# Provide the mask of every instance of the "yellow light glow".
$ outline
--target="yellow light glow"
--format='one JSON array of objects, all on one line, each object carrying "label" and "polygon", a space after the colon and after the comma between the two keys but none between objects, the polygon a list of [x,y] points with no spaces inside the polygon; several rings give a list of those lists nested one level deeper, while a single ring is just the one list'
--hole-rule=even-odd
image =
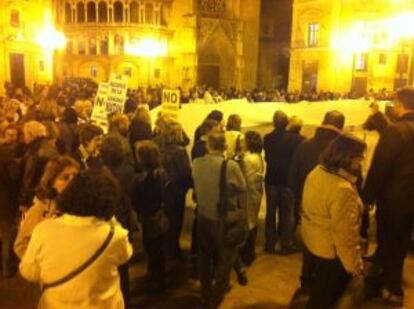
[{"label": "yellow light glow", "polygon": [[407,38],[414,38],[414,12],[409,12],[387,19],[362,22],[357,22],[350,25],[344,30],[334,34],[332,41],[331,47],[336,50],[342,53],[362,53],[367,52],[373,49],[389,49],[398,46],[401,40]]},{"label": "yellow light glow", "polygon": [[46,51],[50,52],[56,49],[61,49],[65,47],[66,43],[66,38],[62,33],[57,31],[54,27],[53,23],[51,23],[52,19],[50,10],[46,10],[44,20],[44,24],[43,29],[39,31],[38,35],[36,37],[36,42]]},{"label": "yellow light glow", "polygon": [[161,41],[151,38],[144,38],[138,41],[133,40],[125,44],[125,53],[129,55],[136,56],[152,58],[157,57],[165,57],[167,54],[167,45],[166,41]]}]

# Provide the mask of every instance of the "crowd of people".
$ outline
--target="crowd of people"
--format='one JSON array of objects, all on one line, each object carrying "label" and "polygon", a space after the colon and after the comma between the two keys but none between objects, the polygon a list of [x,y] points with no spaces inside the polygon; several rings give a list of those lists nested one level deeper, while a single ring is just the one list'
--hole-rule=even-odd
[{"label": "crowd of people", "polygon": [[[263,137],[256,131],[242,132],[242,119],[235,113],[226,119],[219,110],[212,111],[194,132],[185,132],[177,119],[160,114],[153,127],[148,106],[140,104],[140,92],[130,92],[124,112],[108,115],[108,134],[90,120],[97,85],[81,80],[69,80],[61,87],[36,87],[34,92],[7,86],[7,97],[1,102],[0,115],[0,231],[2,239],[2,275],[7,278],[13,276],[18,268],[25,279],[39,283],[42,289],[39,307],[44,308],[74,307],[123,308],[129,305],[129,261],[132,255],[131,235],[142,230],[142,243],[147,259],[147,293],[156,295],[168,288],[167,281],[171,268],[186,260],[180,244],[188,192],[192,190],[196,208],[191,241],[191,262],[194,277],[200,280],[201,303],[208,309],[220,306],[229,289],[232,270],[236,272],[239,284],[248,285],[247,269],[255,260],[260,206],[264,194],[266,199],[264,253],[288,255],[302,250],[303,258],[300,288],[294,298],[307,297],[307,308],[331,308],[340,298],[353,278],[365,275],[363,258],[375,266],[366,278],[368,297],[376,297],[395,305],[402,305],[404,296],[402,282],[403,263],[409,247],[414,215],[414,88],[403,88],[396,93],[393,110],[397,120],[391,124],[374,103],[364,128],[378,131],[380,138],[367,177],[363,177],[361,170],[367,146],[364,141],[343,132],[346,119],[340,111],[329,111],[311,139],[301,136],[302,120],[277,110],[273,118],[274,130]],[[376,206],[377,248],[374,255],[365,257],[361,246],[367,237],[369,209]],[[297,229],[301,231],[301,242],[295,237]]]}]

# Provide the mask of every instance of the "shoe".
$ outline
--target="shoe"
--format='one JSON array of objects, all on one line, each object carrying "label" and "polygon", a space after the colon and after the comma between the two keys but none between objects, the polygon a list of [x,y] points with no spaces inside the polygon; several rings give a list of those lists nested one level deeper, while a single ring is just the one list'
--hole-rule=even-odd
[{"label": "shoe", "polygon": [[303,304],[307,303],[310,297],[310,288],[299,287],[295,292],[292,298],[291,304]]},{"label": "shoe", "polygon": [[239,271],[241,272],[237,272],[237,276],[238,282],[241,286],[247,286],[248,284],[248,279],[245,271]]},{"label": "shoe", "polygon": [[394,308],[403,308],[404,298],[402,295],[398,295],[393,293],[387,289],[382,289],[381,293],[381,297],[377,299],[378,302],[382,304],[387,306],[391,306]]},{"label": "shoe", "polygon": [[285,247],[281,248],[281,250],[275,253],[277,253],[281,255],[287,255],[294,254],[300,252],[300,249],[298,247],[291,245],[293,246]]}]

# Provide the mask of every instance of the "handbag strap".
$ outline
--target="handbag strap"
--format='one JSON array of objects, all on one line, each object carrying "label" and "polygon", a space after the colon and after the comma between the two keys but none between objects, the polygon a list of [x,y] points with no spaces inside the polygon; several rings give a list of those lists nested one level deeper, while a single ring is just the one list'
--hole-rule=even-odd
[{"label": "handbag strap", "polygon": [[114,234],[114,225],[110,223],[110,230],[108,234],[108,235],[103,243],[93,255],[84,263],[76,269],[71,272],[62,278],[53,282],[44,284],[42,287],[42,292],[43,292],[47,289],[55,287],[63,284],[71,280],[75,277],[77,276],[90,266],[93,262],[97,260],[97,259],[105,250],[108,246],[112,239]]},{"label": "handbag strap", "polygon": [[219,189],[219,195],[218,212],[221,218],[224,218],[226,215],[227,209],[226,209],[228,197],[226,174],[227,174],[227,165],[228,161],[224,160],[221,166],[220,174]]}]

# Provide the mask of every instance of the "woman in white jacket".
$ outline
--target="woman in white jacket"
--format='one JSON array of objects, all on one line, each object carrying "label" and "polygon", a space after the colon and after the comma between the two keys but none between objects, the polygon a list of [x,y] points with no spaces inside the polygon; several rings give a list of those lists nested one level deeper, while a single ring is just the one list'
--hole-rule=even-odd
[{"label": "woman in white jacket", "polygon": [[254,131],[249,131],[245,133],[244,143],[246,150],[243,157],[242,165],[247,184],[248,190],[247,216],[249,233],[244,247],[240,249],[241,258],[246,265],[251,265],[256,256],[255,250],[257,233],[258,219],[261,204],[264,190],[263,186],[265,171],[265,164],[262,156],[263,146],[263,142],[260,134]]},{"label": "woman in white jacket", "polygon": [[321,309],[332,308],[341,296],[350,280],[354,276],[362,275],[363,268],[360,245],[360,229],[362,210],[362,204],[356,186],[356,181],[359,174],[366,147],[364,142],[351,135],[340,135],[330,143],[321,156],[320,163],[309,175],[305,183],[302,204],[302,234],[304,245],[304,258],[310,266],[309,270],[312,274],[310,298],[306,308],[316,308]]},{"label": "woman in white jacket", "polygon": [[[51,308],[55,309],[66,308],[124,308],[124,301],[121,293],[119,276],[117,268],[128,261],[132,254],[132,249],[128,239],[128,233],[116,221],[113,216],[118,196],[117,184],[107,170],[87,170],[77,175],[58,199],[58,209],[63,213],[62,217],[43,221],[34,230],[27,250],[21,261],[20,270],[23,277],[30,281],[39,283],[43,288],[43,292],[39,302],[39,308]],[[87,267],[68,280],[61,280],[87,263],[85,261],[91,261]],[[50,287],[59,280],[65,281]],[[104,249],[98,254],[100,248]]]}]

